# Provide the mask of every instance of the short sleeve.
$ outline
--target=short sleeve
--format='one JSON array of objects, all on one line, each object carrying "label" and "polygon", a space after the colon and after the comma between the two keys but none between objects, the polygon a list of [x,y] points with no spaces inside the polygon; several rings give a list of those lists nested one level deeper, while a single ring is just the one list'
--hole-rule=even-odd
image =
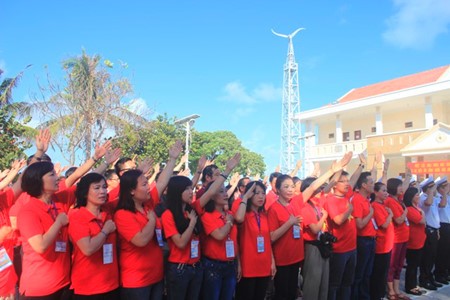
[{"label": "short sleeve", "polygon": [[120,209],[115,213],[114,217],[114,221],[116,225],[118,233],[126,240],[130,242],[141,230],[141,226],[136,218],[135,214],[126,210]]}]

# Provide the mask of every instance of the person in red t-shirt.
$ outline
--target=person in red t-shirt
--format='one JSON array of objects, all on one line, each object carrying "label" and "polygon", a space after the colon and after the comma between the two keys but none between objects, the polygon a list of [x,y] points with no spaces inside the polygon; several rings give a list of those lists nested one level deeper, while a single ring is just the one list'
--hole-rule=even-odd
[{"label": "person in red t-shirt", "polygon": [[418,188],[411,187],[406,190],[403,198],[403,202],[407,208],[407,217],[410,224],[410,236],[407,244],[406,257],[407,264],[405,276],[405,291],[410,294],[415,295],[421,295],[422,293],[417,286],[417,270],[420,266],[422,251],[426,238],[425,226],[426,224],[425,213],[419,206],[420,197]]},{"label": "person in red t-shirt", "polygon": [[276,269],[270,241],[268,218],[264,208],[266,194],[265,191],[265,185],[259,181],[254,181],[247,184],[243,192],[239,206],[233,211],[236,223],[239,223],[239,249],[242,273],[242,277],[237,286],[236,299],[245,300],[256,300],[265,298],[267,286],[271,277],[275,275]]},{"label": "person in red t-shirt", "polygon": [[406,253],[407,243],[409,239],[409,223],[407,217],[407,210],[403,203],[399,200],[403,197],[403,182],[397,178],[390,178],[387,182],[387,192],[389,193],[389,197],[385,201],[385,205],[391,209],[393,213],[394,229],[395,236],[394,239],[394,244],[391,255],[388,276],[388,286],[389,298],[407,297],[406,295],[400,292],[399,284],[401,271],[404,264]]},{"label": "person in red t-shirt", "polygon": [[130,170],[122,174],[120,181],[120,189],[119,200],[117,204],[117,209],[114,218],[119,235],[120,255],[119,253],[120,281],[122,286],[121,295],[123,299],[150,299],[150,297],[155,297],[152,299],[161,299],[163,294],[163,254],[159,242],[162,237],[161,229],[157,225],[157,218],[154,212],[151,208],[152,206],[147,179],[140,170]]},{"label": "person in red t-shirt", "polygon": [[69,237],[73,244],[73,249],[71,275],[71,286],[74,291],[73,299],[86,299],[87,296],[97,299],[120,299],[119,286],[119,278],[118,261],[116,239],[116,227],[109,214],[105,212],[101,211],[101,207],[107,200],[107,187],[105,178],[101,175],[97,173],[90,173],[81,178],[77,186],[75,194],[77,199],[75,207],[69,215]]},{"label": "person in red t-shirt", "polygon": [[357,233],[355,220],[352,215],[353,207],[349,200],[352,192],[347,171],[342,171],[334,187],[334,194],[328,195],[325,201],[324,206],[328,213],[328,218],[327,222],[330,232],[338,239],[333,245],[333,253],[330,259],[329,295],[328,299],[336,300],[340,294],[342,299],[350,299],[351,295],[351,287],[353,283],[356,263],[356,237]]},{"label": "person in red t-shirt", "polygon": [[394,228],[392,222],[393,212],[383,204],[388,195],[386,185],[378,181],[374,186],[374,191],[373,195],[374,199],[372,205],[374,212],[373,217],[378,228],[376,237],[375,254],[373,265],[373,268],[370,280],[370,293],[371,299],[380,299],[384,298],[386,291],[387,276],[388,272],[391,253],[394,242]]},{"label": "person in red t-shirt", "polygon": [[288,175],[280,175],[276,181],[276,188],[278,195],[278,200],[271,205],[268,212],[270,235],[273,249],[277,272],[274,278],[275,294],[275,299],[293,299],[297,296],[298,284],[298,276],[300,265],[304,258],[304,251],[303,234],[301,234],[301,226],[302,218],[300,213],[301,205],[295,200],[293,200],[295,187],[292,178]]},{"label": "person in red t-shirt", "polygon": [[266,211],[268,211],[270,207],[278,198],[277,192],[276,189],[276,181],[278,177],[282,175],[282,174],[278,172],[274,172],[270,174],[269,181],[271,188],[268,192],[266,196],[266,200],[265,207]]},{"label": "person in red t-shirt", "polygon": [[[204,278],[202,290],[202,295],[204,299],[219,300],[217,299],[231,300],[234,294],[235,287],[237,280],[240,276],[240,266],[237,239],[237,229],[234,225],[234,220],[232,214],[225,209],[228,205],[228,195],[222,180],[217,183],[217,178],[205,191],[200,200],[209,192],[209,189],[214,188],[212,195],[208,196],[210,200],[204,207],[204,212],[201,216],[205,234],[202,247],[204,272]],[[227,162],[227,169],[225,174],[220,174],[221,177],[228,178],[229,172],[240,162],[240,154],[238,153]]]},{"label": "person in red t-shirt", "polygon": [[165,236],[168,241],[169,251],[168,263],[166,273],[166,279],[168,298],[169,300],[184,299],[198,299],[203,278],[203,269],[200,262],[201,253],[200,249],[199,236],[202,230],[201,222],[198,219],[195,209],[191,206],[193,195],[192,181],[188,178],[184,176],[174,176],[169,181],[166,197],[167,210],[162,215],[162,224]]},{"label": "person in red t-shirt", "polygon": [[31,299],[35,297],[45,297],[45,299],[59,299],[67,291],[70,281],[70,257],[68,243],[67,225],[69,220],[66,213],[71,204],[69,195],[65,192],[57,193],[59,187],[58,183],[59,179],[51,162],[38,162],[30,165],[24,172],[22,179],[22,190],[30,195],[30,199],[21,209],[18,216],[18,228],[23,239],[23,269],[20,284],[21,299]]}]

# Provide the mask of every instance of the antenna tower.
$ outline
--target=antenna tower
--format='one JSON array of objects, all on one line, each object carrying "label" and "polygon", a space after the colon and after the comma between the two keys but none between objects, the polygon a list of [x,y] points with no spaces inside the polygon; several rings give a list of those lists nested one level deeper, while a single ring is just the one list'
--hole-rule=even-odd
[{"label": "antenna tower", "polygon": [[295,60],[294,49],[292,40],[295,35],[305,28],[299,28],[292,33],[288,35],[276,33],[272,28],[272,33],[278,36],[288,39],[288,49],[286,62],[284,66],[283,86],[282,105],[282,114],[281,119],[282,123],[281,134],[281,172],[286,174],[290,172],[294,169],[297,160],[302,159],[303,154],[303,141],[301,138],[301,123],[294,117],[300,113],[300,101],[298,75],[298,65]]}]

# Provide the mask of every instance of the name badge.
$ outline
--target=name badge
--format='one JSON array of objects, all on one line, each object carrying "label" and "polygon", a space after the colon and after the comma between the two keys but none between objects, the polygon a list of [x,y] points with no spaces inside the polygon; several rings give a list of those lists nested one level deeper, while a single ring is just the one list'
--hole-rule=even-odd
[{"label": "name badge", "polygon": [[194,258],[198,258],[199,256],[199,250],[198,252],[199,246],[198,248],[199,244],[199,241],[197,240],[191,240],[191,256],[189,257]]},{"label": "name badge", "polygon": [[373,225],[376,231],[377,229],[378,231],[378,227],[374,218],[371,219]]},{"label": "name badge", "polygon": [[227,240],[225,244],[226,248],[226,257],[229,258],[233,258],[235,257],[234,244],[232,240]]},{"label": "name badge", "polygon": [[111,244],[104,244],[103,247],[103,264],[109,264],[113,263],[113,245]]},{"label": "name badge", "polygon": [[7,253],[6,249],[3,247],[1,247],[0,250],[0,272],[9,267],[12,266],[12,262],[10,258]]},{"label": "name badge", "polygon": [[405,221],[404,221],[406,225],[406,226],[410,226],[409,222],[407,218],[408,217],[405,217]]},{"label": "name badge", "polygon": [[263,253],[265,249],[264,248],[264,237],[262,236],[258,236],[257,239],[257,252],[259,253]]},{"label": "name badge", "polygon": [[162,247],[164,246],[162,235],[162,230],[158,228],[156,229],[155,229],[157,240],[159,246]]},{"label": "name badge", "polygon": [[66,242],[62,241],[56,241],[55,248],[55,252],[66,252],[67,244]]},{"label": "name badge", "polygon": [[298,225],[293,225],[293,238],[295,239],[299,239],[300,237],[300,226]]}]

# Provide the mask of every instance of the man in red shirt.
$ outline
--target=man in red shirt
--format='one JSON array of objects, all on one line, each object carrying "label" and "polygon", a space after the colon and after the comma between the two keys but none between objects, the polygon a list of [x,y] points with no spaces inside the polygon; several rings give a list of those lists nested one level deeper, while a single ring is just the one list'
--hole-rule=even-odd
[{"label": "man in red shirt", "polygon": [[370,278],[372,270],[375,252],[375,240],[378,227],[377,226],[373,217],[374,211],[370,203],[370,196],[374,189],[374,182],[370,172],[362,172],[360,175],[356,184],[358,191],[354,193],[352,200],[353,210],[352,215],[355,219],[357,230],[357,262],[355,272],[355,278],[352,289],[352,298],[357,300],[362,299],[370,300],[370,294],[369,290],[370,286]]},{"label": "man in red shirt", "polygon": [[213,164],[208,166],[203,169],[202,173],[202,177],[201,182],[202,180],[202,186],[196,193],[196,199],[200,199],[200,198],[206,190],[206,187],[219,176],[220,176],[220,171],[217,166]]},{"label": "man in red shirt", "polygon": [[269,178],[269,182],[271,186],[271,190],[267,193],[266,197],[265,210],[268,211],[268,210],[273,203],[278,199],[278,197],[275,185],[276,183],[277,178],[282,175],[281,173],[277,172],[272,172]]},{"label": "man in red shirt", "polygon": [[350,299],[351,295],[351,287],[353,283],[356,263],[356,226],[355,221],[352,215],[353,207],[349,200],[352,191],[350,187],[348,173],[343,171],[334,188],[334,194],[330,194],[326,199],[324,207],[328,213],[328,219],[327,223],[332,234],[337,238],[337,242],[333,244],[333,253],[330,259],[330,265],[329,288],[328,299],[332,300],[339,299]]}]

